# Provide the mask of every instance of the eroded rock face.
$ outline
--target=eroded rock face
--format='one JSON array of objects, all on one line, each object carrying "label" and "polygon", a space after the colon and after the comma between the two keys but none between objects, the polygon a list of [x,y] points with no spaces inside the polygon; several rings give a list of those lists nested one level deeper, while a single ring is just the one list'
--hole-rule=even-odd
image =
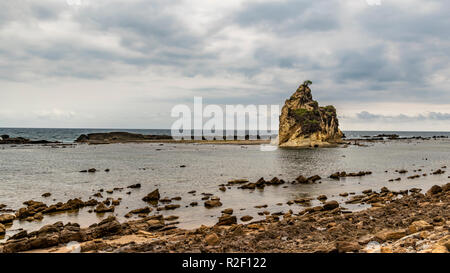
[{"label": "eroded rock face", "polygon": [[287,147],[310,147],[325,146],[340,142],[343,134],[340,130],[335,107],[330,105],[323,107],[319,107],[317,101],[313,100],[310,88],[304,82],[296,91],[285,103],[280,116],[279,137],[279,145]]}]

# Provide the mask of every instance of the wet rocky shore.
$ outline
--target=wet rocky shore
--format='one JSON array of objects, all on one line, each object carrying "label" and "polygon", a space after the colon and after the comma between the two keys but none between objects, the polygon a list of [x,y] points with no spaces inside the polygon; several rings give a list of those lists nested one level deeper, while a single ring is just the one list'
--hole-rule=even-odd
[{"label": "wet rocky shore", "polygon": [[[252,216],[242,216],[240,225],[231,208],[222,210],[222,215],[214,226],[202,226],[193,230],[177,229],[177,216],[149,215],[151,211],[163,209],[174,210],[177,205],[160,205],[171,201],[161,199],[157,189],[144,197],[152,207],[131,210],[129,214],[139,214],[142,218],[121,223],[113,216],[107,218],[86,228],[82,228],[79,224],[58,222],[30,232],[23,230],[8,238],[0,247],[2,253],[21,252],[68,252],[72,251],[91,252],[327,252],[418,252],[447,253],[450,249],[450,183],[441,186],[435,185],[424,193],[415,188],[402,191],[392,191],[385,187],[378,190],[366,190],[363,194],[349,196],[348,203],[363,203],[370,204],[369,208],[356,212],[346,209],[344,204],[322,197],[322,205],[302,208],[294,207],[286,212],[273,213],[263,212],[265,219],[252,222]],[[38,218],[48,213],[62,212],[88,206],[92,206],[96,212],[101,213],[115,207],[92,199],[85,202],[78,199],[72,199],[67,202],[48,206],[40,202],[27,201],[27,208],[22,208],[15,214],[0,214],[0,232],[4,231],[14,219],[28,217]],[[222,206],[219,198],[205,194],[204,206]],[[230,184],[242,184],[247,182],[235,181]],[[76,241],[77,249],[70,248]],[[140,185],[129,185],[131,189]],[[301,201],[292,200],[296,203]]]}]

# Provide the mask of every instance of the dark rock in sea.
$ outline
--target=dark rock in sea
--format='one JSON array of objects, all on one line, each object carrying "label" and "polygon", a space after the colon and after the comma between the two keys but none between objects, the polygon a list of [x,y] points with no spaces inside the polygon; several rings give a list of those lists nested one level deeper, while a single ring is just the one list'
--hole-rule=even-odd
[{"label": "dark rock in sea", "polygon": [[3,135],[0,140],[0,144],[61,144],[61,142],[55,142],[44,140],[32,140],[25,138],[20,137],[12,138],[8,135]]},{"label": "dark rock in sea", "polygon": [[134,214],[139,214],[143,213],[147,214],[151,212],[152,210],[151,208],[147,206],[147,207],[136,209],[129,212],[129,213]]},{"label": "dark rock in sea", "polygon": [[220,226],[227,226],[232,225],[237,223],[237,219],[236,216],[224,215],[220,217],[219,216],[219,220],[217,224],[215,225]]},{"label": "dark rock in sea", "polygon": [[169,205],[165,205],[164,208],[166,210],[173,210],[181,207],[180,206],[179,204],[171,204]]},{"label": "dark rock in sea", "polygon": [[9,214],[3,214],[1,215],[0,216],[0,224],[8,224],[13,222],[13,221],[16,217],[15,215]]},{"label": "dark rock in sea", "polygon": [[97,213],[101,213],[112,212],[116,209],[115,208],[114,206],[107,207],[104,203],[99,203],[101,204],[98,204],[94,211]]},{"label": "dark rock in sea", "polygon": [[41,194],[43,195],[41,196],[46,198],[51,196],[51,193],[47,192],[48,193]]},{"label": "dark rock in sea", "polygon": [[323,210],[332,210],[339,207],[339,203],[336,201],[330,201],[326,202],[323,206]]},{"label": "dark rock in sea", "polygon": [[80,143],[101,144],[113,143],[136,142],[142,142],[156,140],[171,140],[173,137],[166,135],[147,135],[137,134],[125,132],[111,132],[107,133],[94,133],[86,135],[84,134],[79,136],[74,142]]},{"label": "dark rock in sea", "polygon": [[127,187],[128,188],[141,188],[141,184],[139,183],[135,184],[134,184]]},{"label": "dark rock in sea", "polygon": [[160,198],[159,189],[157,189],[153,191],[143,198],[142,200],[148,202],[154,202],[159,200]]},{"label": "dark rock in sea", "polygon": [[443,174],[446,172],[441,170],[441,169],[439,169],[437,170],[432,173],[434,175],[438,175]]}]

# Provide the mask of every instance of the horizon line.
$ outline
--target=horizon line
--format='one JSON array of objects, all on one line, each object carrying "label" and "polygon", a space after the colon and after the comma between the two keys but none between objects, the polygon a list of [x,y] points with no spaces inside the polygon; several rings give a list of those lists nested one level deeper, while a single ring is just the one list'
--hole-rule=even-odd
[{"label": "horizon line", "polygon": [[[85,127],[87,128],[79,127],[78,128],[72,127],[19,127],[0,127],[0,131],[2,129],[67,129],[65,130],[73,129],[77,129],[82,130],[80,129],[95,130],[171,130],[171,128],[105,128],[101,128]],[[424,130],[420,130],[416,131],[412,130],[381,130],[383,129],[375,130],[360,130],[344,129],[340,129],[343,131],[367,132],[376,132],[380,131],[389,132],[441,132],[450,133],[450,131],[442,131]],[[225,131],[227,129],[221,129]],[[193,130],[198,130],[196,129],[190,129]],[[276,131],[280,131],[278,130],[273,130]]]}]

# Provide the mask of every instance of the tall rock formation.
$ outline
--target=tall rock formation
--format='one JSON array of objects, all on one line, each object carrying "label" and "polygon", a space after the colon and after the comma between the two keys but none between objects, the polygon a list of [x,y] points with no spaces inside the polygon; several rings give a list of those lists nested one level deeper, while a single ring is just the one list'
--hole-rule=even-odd
[{"label": "tall rock formation", "polygon": [[331,105],[323,107],[319,107],[318,102],[312,99],[311,89],[309,87],[310,81],[305,81],[285,103],[281,113],[279,125],[279,146],[284,147],[319,147],[332,145],[340,142],[343,134],[338,127],[338,121],[335,107]]}]

